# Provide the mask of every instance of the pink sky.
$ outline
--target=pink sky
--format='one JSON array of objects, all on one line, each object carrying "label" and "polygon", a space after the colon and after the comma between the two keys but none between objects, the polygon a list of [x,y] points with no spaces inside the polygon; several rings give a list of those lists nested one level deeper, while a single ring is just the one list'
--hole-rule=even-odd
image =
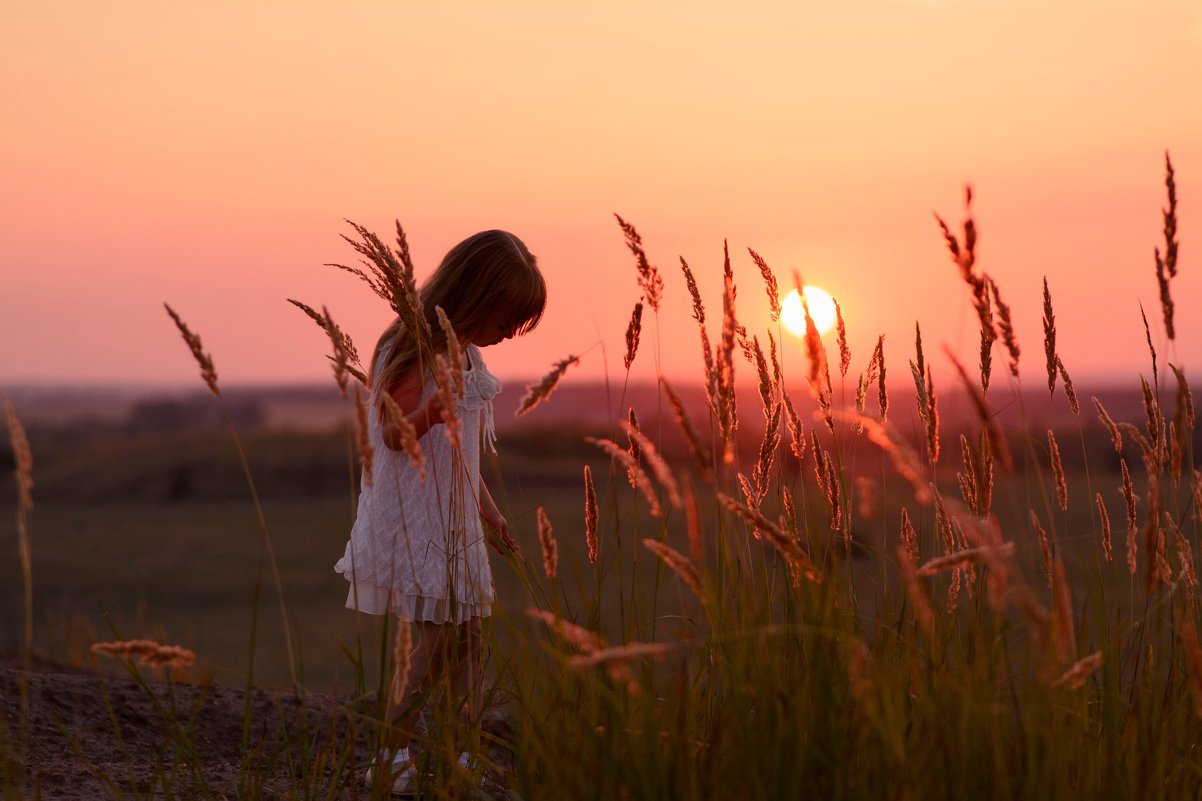
[{"label": "pink sky", "polygon": [[[639,290],[613,211],[637,225],[668,286],[660,321],[648,319],[634,377],[654,377],[657,337],[660,368],[677,381],[699,377],[700,356],[678,259],[690,261],[715,319],[720,308],[722,241],[731,242],[742,321],[762,337],[768,322],[762,282],[745,249],[755,247],[787,283],[794,268],[841,300],[851,336],[854,370],[862,369],[880,333],[893,376],[904,376],[918,319],[929,347],[945,343],[975,362],[975,316],[932,219],[935,210],[959,226],[963,183],[976,187],[980,266],[995,277],[1015,314],[1026,386],[1042,381],[1041,280],[1047,274],[1054,295],[1062,359],[1078,381],[1110,377],[1130,381],[1148,366],[1138,304],[1142,301],[1165,352],[1152,251],[1160,242],[1164,150],[1177,165],[1181,216],[1176,359],[1187,364],[1202,339],[1202,104],[1202,7],[1195,3],[860,0],[843,3],[361,3],[3,2],[0,54],[0,382],[200,383],[193,364],[161,306],[169,301],[202,336],[224,382],[322,381],[328,377],[322,334],[284,299],[325,305],[366,351],[388,318],[388,309],[355,280],[322,264],[351,260],[343,217],[385,233],[401,219],[422,272],[465,235],[489,226],[512,229],[538,254],[552,292],[544,324],[532,335],[488,352],[494,372],[517,378],[537,376],[566,355],[586,352],[576,377],[621,376],[625,326]],[[792,340],[785,359],[800,366],[800,349]]]}]

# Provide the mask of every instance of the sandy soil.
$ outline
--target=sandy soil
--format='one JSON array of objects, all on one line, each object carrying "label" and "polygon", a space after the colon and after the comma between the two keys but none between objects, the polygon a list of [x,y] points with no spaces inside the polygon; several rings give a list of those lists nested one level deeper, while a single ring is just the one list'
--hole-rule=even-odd
[{"label": "sandy soil", "polygon": [[[321,763],[304,771],[288,764],[280,746],[288,738],[306,737],[315,744],[310,749],[287,749],[327,757],[345,752],[352,714],[345,701],[329,696],[309,695],[303,699],[287,692],[252,691],[249,748],[243,748],[247,693],[230,687],[138,682],[130,677],[100,675],[39,661],[27,667],[15,659],[0,657],[0,788],[11,788],[17,776],[22,795],[47,799],[93,799],[115,797],[189,797],[238,798],[247,794],[243,783],[248,775],[261,784],[265,798],[289,794],[307,781],[312,795],[327,796],[334,766]],[[353,778],[341,789],[341,798],[368,798],[362,777],[371,753],[364,736],[351,752]],[[177,748],[176,737],[181,728],[189,733],[197,758],[180,758],[189,750]],[[512,754],[490,754],[511,769]],[[485,727],[503,726],[503,721],[495,720]],[[252,769],[239,768],[245,760]],[[179,726],[169,725],[173,715]]]}]

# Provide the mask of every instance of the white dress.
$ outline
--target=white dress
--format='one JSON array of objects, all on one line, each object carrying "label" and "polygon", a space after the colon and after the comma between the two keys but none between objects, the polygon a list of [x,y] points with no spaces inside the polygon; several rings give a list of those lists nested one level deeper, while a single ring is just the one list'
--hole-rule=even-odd
[{"label": "white dress", "polygon": [[[355,522],[343,556],[334,567],[351,582],[346,606],[370,614],[392,613],[407,620],[440,623],[460,623],[490,614],[495,593],[478,504],[480,441],[494,451],[492,400],[502,387],[498,379],[488,371],[475,345],[466,347],[469,366],[464,372],[465,392],[458,405],[462,426],[461,445],[453,448],[443,424],[432,426],[419,440],[426,459],[424,481],[404,452],[390,450],[384,443],[373,401],[367,427],[374,452],[371,487],[364,480]],[[431,376],[422,388],[421,403],[437,391]],[[387,356],[387,347],[380,352],[379,363]]]}]

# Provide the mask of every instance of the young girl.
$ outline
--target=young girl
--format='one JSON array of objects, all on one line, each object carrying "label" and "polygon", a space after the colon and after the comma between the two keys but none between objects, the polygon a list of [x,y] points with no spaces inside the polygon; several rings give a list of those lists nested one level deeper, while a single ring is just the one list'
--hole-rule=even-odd
[{"label": "young girl", "polygon": [[[479,473],[479,446],[495,451],[492,402],[502,385],[486,368],[479,350],[535,328],[545,307],[545,283],[532,254],[514,234],[492,229],[475,235],[454,246],[419,291],[432,339],[424,348],[398,318],[384,332],[376,345],[371,368],[374,414],[369,416],[369,436],[375,452],[370,486],[365,479],[356,518],[344,556],[334,568],[351,582],[347,607],[371,614],[394,614],[410,623],[413,645],[405,699],[392,712],[396,737],[380,768],[389,771],[394,792],[410,790],[416,779],[415,754],[411,747],[423,705],[437,688],[449,689],[453,704],[463,703],[473,716],[480,670],[480,621],[491,613],[494,591],[481,518],[491,531],[493,546],[517,551],[506,524]],[[432,370],[436,354],[448,355],[447,339],[435,313],[438,306],[445,312],[462,346],[463,395],[456,404],[461,426],[459,445],[452,445]],[[380,399],[388,393],[415,429],[425,457],[424,479],[401,450],[401,430]],[[368,783],[382,781],[369,771]]]}]

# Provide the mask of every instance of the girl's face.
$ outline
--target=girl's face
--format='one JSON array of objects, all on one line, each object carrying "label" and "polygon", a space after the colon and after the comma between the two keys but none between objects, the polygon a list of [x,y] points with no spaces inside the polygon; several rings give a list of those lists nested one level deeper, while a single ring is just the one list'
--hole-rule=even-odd
[{"label": "girl's face", "polygon": [[519,324],[513,322],[508,313],[496,312],[490,316],[480,329],[470,337],[471,342],[478,347],[485,347],[499,343],[514,336]]}]

